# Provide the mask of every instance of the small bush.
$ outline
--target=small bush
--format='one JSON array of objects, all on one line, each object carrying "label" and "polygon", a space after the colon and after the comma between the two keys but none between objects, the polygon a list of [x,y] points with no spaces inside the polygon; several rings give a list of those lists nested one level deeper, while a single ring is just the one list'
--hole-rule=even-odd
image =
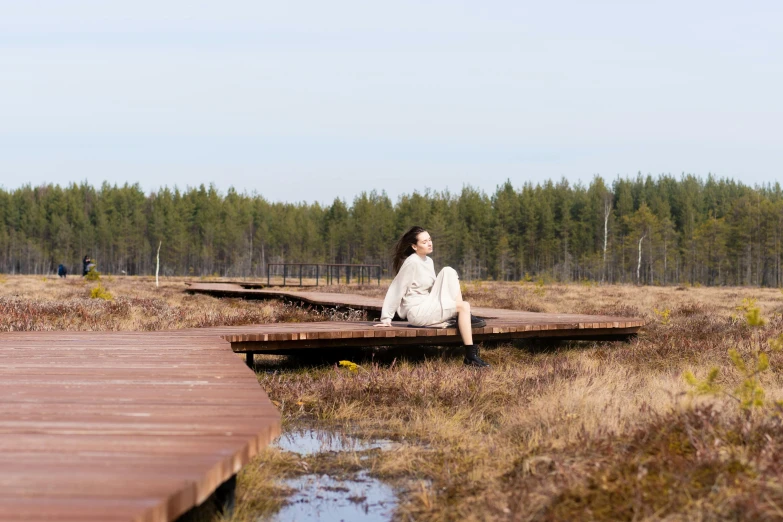
[{"label": "small bush", "polygon": [[670,318],[671,310],[667,308],[662,310],[655,308],[654,311],[655,315],[660,319],[660,324],[664,326],[668,326],[671,322]]},{"label": "small bush", "polygon": [[[728,349],[728,355],[734,367],[742,376],[740,384],[731,392],[726,391],[718,382],[719,370],[716,366],[710,370],[708,376],[702,380],[697,379],[691,371],[687,371],[682,375],[690,387],[692,395],[712,395],[723,394],[735,400],[741,410],[747,411],[752,409],[778,405],[778,402],[770,402],[765,399],[765,392],[760,380],[762,374],[770,370],[769,357],[767,353],[761,352],[754,353],[752,358],[745,359],[735,348]],[[775,340],[770,340],[770,344],[774,351],[776,347]]]},{"label": "small bush", "polygon": [[757,303],[756,299],[748,298],[743,299],[742,304],[736,307],[737,310],[744,312],[745,318],[749,326],[756,327],[763,326],[767,322],[760,316],[760,309]]},{"label": "small bush", "polygon": [[90,296],[92,299],[113,300],[113,295],[109,292],[101,285],[99,285],[91,289]]},{"label": "small bush", "polygon": [[100,274],[97,270],[95,266],[92,266],[84,277],[85,280],[90,281],[99,281],[100,279]]}]

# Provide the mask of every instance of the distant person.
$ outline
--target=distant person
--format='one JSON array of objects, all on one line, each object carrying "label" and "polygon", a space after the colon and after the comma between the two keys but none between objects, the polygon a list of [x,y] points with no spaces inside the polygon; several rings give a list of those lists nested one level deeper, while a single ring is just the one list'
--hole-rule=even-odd
[{"label": "distant person", "polygon": [[469,303],[463,300],[457,272],[452,267],[444,267],[436,276],[432,259],[427,256],[434,250],[431,237],[422,227],[414,226],[405,233],[395,245],[393,257],[393,268],[396,275],[389,288],[384,300],[380,324],[374,325],[380,327],[390,327],[395,313],[415,326],[434,326],[444,323],[452,328],[456,322],[465,347],[464,364],[477,367],[486,367],[490,365],[480,358],[478,347],[473,344],[472,328],[484,327],[486,322],[471,315]]},{"label": "distant person", "polygon": [[92,267],[93,269],[95,265],[92,261],[89,255],[85,255],[84,259],[83,260],[83,276],[86,276],[89,272]]},{"label": "distant person", "polygon": [[58,276],[62,278],[66,278],[67,276],[67,269],[63,264],[59,264],[57,272]]}]

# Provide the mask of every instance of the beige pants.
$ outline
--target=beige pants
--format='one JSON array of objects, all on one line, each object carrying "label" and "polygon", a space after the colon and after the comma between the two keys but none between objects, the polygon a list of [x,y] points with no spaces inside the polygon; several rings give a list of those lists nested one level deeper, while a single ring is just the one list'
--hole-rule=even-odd
[{"label": "beige pants", "polygon": [[417,326],[428,326],[441,323],[457,315],[456,304],[457,298],[461,298],[458,274],[452,267],[444,267],[438,274],[427,298],[407,311],[407,319],[410,324]]}]

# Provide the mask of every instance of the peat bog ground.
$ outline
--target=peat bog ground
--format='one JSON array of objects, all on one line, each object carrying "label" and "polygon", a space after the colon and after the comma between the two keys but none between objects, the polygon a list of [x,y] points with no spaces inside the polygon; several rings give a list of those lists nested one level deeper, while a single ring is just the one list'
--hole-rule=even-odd
[{"label": "peat bog ground", "polygon": [[[244,468],[239,477],[237,508],[231,520],[241,521],[273,516],[292,497],[291,479],[326,475],[340,481],[364,476],[380,480],[397,492],[394,520],[770,520],[783,518],[783,409],[776,401],[783,399],[783,354],[774,342],[783,331],[783,294],[778,289],[614,286],[484,282],[464,284],[465,297],[474,305],[551,312],[638,316],[650,322],[631,343],[577,342],[485,346],[481,355],[494,366],[484,372],[462,367],[460,356],[448,350],[371,350],[303,357],[267,356],[259,359],[258,381],[282,411],[285,433],[315,430],[345,435],[368,443],[346,451],[323,451],[301,454],[271,446]],[[360,314],[336,316],[270,301],[243,301],[184,294],[184,279],[165,278],[157,289],[152,278],[103,277],[101,283],[112,299],[90,298],[95,283],[28,276],[0,276],[0,330],[148,330],[273,322],[361,318]],[[383,296],[383,285],[332,289]],[[739,401],[749,392],[758,405],[743,409]],[[688,384],[683,376],[690,370],[698,385]],[[693,395],[697,386],[715,393]],[[345,358],[359,366],[338,365]],[[391,441],[378,448],[374,440]]]}]

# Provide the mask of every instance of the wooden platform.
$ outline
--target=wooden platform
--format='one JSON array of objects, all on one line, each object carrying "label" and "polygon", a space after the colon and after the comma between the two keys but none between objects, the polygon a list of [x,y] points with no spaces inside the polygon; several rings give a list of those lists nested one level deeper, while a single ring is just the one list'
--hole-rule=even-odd
[{"label": "wooden platform", "polygon": [[[273,324],[255,326],[245,329],[241,333],[221,332],[222,337],[230,342],[234,352],[253,353],[268,353],[307,348],[324,348],[346,346],[380,346],[404,344],[433,345],[461,344],[457,329],[414,328],[403,322],[395,322],[391,328],[377,328],[370,322],[330,322]],[[567,314],[547,314],[510,310],[475,307],[472,311],[476,315],[486,319],[486,327],[473,329],[475,341],[500,341],[524,338],[552,338],[586,340],[624,340],[636,334],[645,323],[642,319],[636,318]],[[379,317],[383,299],[356,295],[319,292],[304,292],[247,288],[237,283],[196,283],[189,286],[187,291],[222,297],[234,297],[250,299],[279,298],[317,306],[364,310]]]},{"label": "wooden platform", "polygon": [[171,521],[206,499],[280,432],[280,416],[255,378],[217,333],[207,329],[150,333],[104,333],[94,332],[0,333],[0,520],[137,521]]}]

